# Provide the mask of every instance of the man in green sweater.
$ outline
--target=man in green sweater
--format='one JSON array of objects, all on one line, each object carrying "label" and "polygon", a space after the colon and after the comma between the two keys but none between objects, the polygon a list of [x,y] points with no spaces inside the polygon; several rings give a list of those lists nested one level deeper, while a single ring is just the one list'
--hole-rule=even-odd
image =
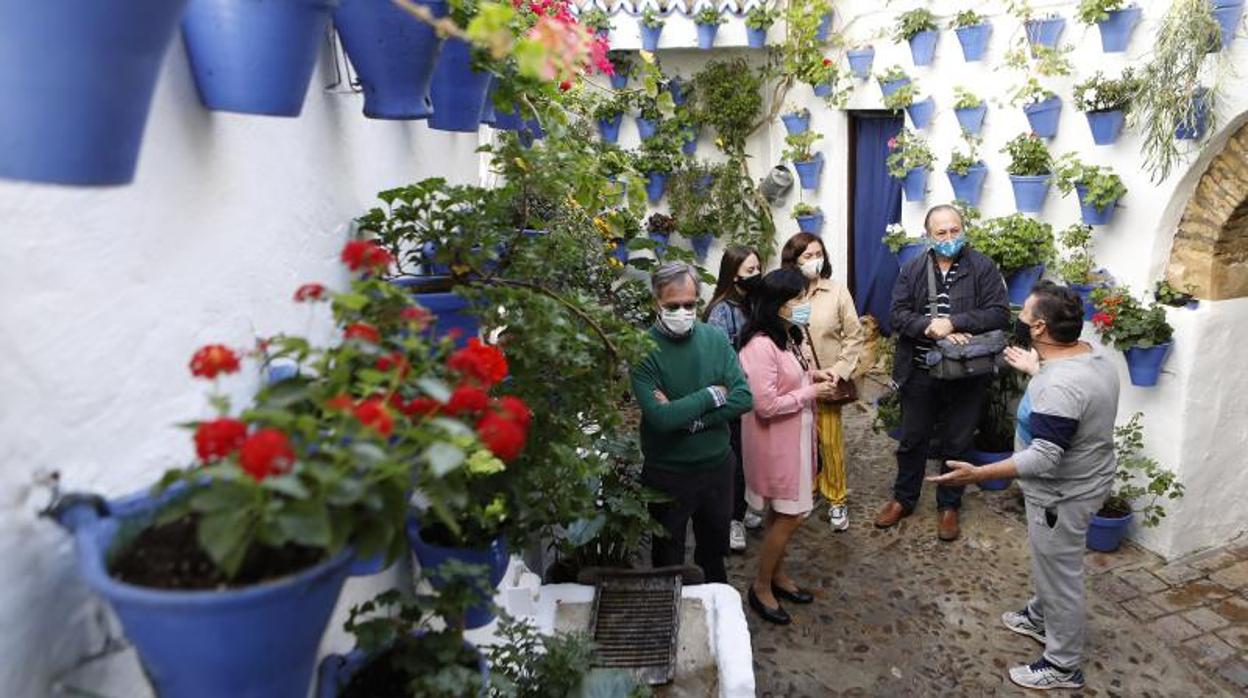
[{"label": "man in green sweater", "polygon": [[696,320],[699,285],[696,269],[690,264],[672,262],[660,266],[652,275],[651,284],[659,318],[649,333],[657,346],[632,371],[632,389],[642,412],[641,443],[644,459],[642,484],[664,494],[670,500],[650,506],[650,514],[666,529],[668,536],[652,541],[652,564],[656,567],[684,564],[686,530],[692,518],[695,541],[694,562],[703,569],[706,583],[727,583],[724,558],[728,552],[729,528],[733,499],[733,467],[728,422],[753,408],[752,397],[731,344],[723,331]]}]

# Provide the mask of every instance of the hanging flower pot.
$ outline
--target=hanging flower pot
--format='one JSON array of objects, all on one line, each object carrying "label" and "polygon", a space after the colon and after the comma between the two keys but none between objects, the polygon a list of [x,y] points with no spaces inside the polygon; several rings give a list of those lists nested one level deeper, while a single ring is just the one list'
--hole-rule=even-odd
[{"label": "hanging flower pot", "polygon": [[947,171],[947,175],[954,193],[956,200],[961,200],[972,206],[978,206],[981,196],[983,184],[987,175],[987,168],[982,162],[968,168],[967,173],[962,175],[952,171]]},{"label": "hanging flower pot", "polygon": [[685,130],[681,150],[686,155],[694,155],[696,152],[700,131],[700,127],[691,127]]},{"label": "hanging flower pot", "polygon": [[1097,226],[1111,224],[1117,202],[1111,202],[1100,208],[1085,202],[1087,187],[1076,183],[1075,188],[1079,198],[1082,221],[1087,225]]},{"label": "hanging flower pot", "polygon": [[930,125],[935,109],[934,99],[930,96],[921,101],[915,102],[906,108],[906,110],[913,124],[916,129],[925,129]]},{"label": "hanging flower pot", "polygon": [[[490,586],[495,587],[501,582],[509,563],[506,539],[497,538],[484,548],[461,548],[438,545],[430,542],[424,538],[418,520],[413,516],[408,518],[406,526],[407,537],[413,553],[423,569],[428,571],[431,584],[437,590],[445,583],[436,570],[445,562],[450,561],[487,567]],[[490,599],[483,596],[480,605],[469,607],[464,617],[464,629],[474,629],[489,624],[496,617],[489,605]]]},{"label": "hanging flower pot", "polygon": [[826,43],[830,36],[834,15],[831,9],[823,15],[817,28],[815,38],[818,43]]},{"label": "hanging flower pot", "polygon": [[1103,51],[1107,53],[1118,52],[1124,52],[1128,45],[1131,33],[1141,16],[1143,10],[1139,7],[1129,7],[1108,12],[1109,17],[1098,23]]},{"label": "hanging flower pot", "polygon": [[1124,350],[1129,375],[1132,385],[1143,387],[1151,387],[1157,384],[1162,367],[1173,345],[1173,340],[1162,344],[1146,347],[1134,347]]},{"label": "hanging flower pot", "polygon": [[1121,134],[1125,120],[1125,113],[1119,109],[1100,111],[1091,111],[1085,113],[1095,145],[1109,145],[1115,143]]},{"label": "hanging flower pot", "polygon": [[817,235],[820,235],[824,222],[824,215],[821,211],[813,214],[794,217],[801,232]]},{"label": "hanging flower pot", "polygon": [[1083,306],[1083,317],[1084,321],[1090,321],[1092,317],[1096,312],[1095,305],[1091,298],[1091,294],[1098,286],[1091,284],[1078,284],[1072,283],[1068,286],[1077,293],[1081,299]]},{"label": "hanging flower pot", "polygon": [[662,25],[655,27],[649,27],[642,25],[640,31],[642,49],[651,52],[657,51],[662,30]]},{"label": "hanging flower pot", "polygon": [[929,172],[926,167],[916,167],[909,170],[903,179],[903,191],[907,200],[913,202],[922,201],[925,197],[926,188]]},{"label": "hanging flower pot", "polygon": [[1207,92],[1206,88],[1199,88],[1193,96],[1194,113],[1192,120],[1176,125],[1175,137],[1179,139],[1198,140],[1204,135],[1208,122],[1208,108]]},{"label": "hanging flower pot", "polygon": [[1244,0],[1212,0],[1212,12],[1221,29],[1221,40],[1220,49],[1230,46],[1233,41],[1244,10]]},{"label": "hanging flower pot", "polygon": [[932,64],[939,35],[938,30],[925,30],[918,33],[908,39],[914,65],[919,66],[927,66]]},{"label": "hanging flower pot", "polygon": [[[987,452],[971,449],[964,454],[965,460],[973,465],[982,466],[1004,461],[1012,456],[1013,452]],[[992,491],[999,491],[1007,489],[1010,483],[1010,478],[1003,479],[987,480],[977,483],[977,487],[981,490]]]},{"label": "hanging flower pot", "polygon": [[613,238],[612,241],[615,246],[611,251],[611,256],[622,265],[628,264],[630,254],[627,241],[622,238]]},{"label": "hanging flower pot", "polygon": [[684,82],[678,77],[673,77],[667,83],[667,89],[672,98],[674,106],[682,106],[686,104],[688,100],[688,96],[684,90]]},{"label": "hanging flower pot", "polygon": [[794,168],[797,172],[802,189],[810,191],[818,188],[821,178],[821,174],[824,161],[823,157],[821,153],[816,153],[813,159],[806,161],[793,163]]},{"label": "hanging flower pot", "polygon": [[648,234],[649,239],[655,242],[655,253],[657,257],[663,257],[670,241],[670,233],[656,232],[650,231]]},{"label": "hanging flower pot", "polygon": [[1022,306],[1036,283],[1044,273],[1045,266],[1041,264],[1026,267],[1010,272],[1006,278],[1008,300],[1013,305]]},{"label": "hanging flower pot", "polygon": [[767,29],[760,29],[748,27],[746,29],[747,46],[751,48],[764,48],[766,45]]},{"label": "hanging flower pot", "polygon": [[833,91],[833,86],[831,82],[827,82],[812,86],[813,94],[817,97],[822,98],[830,96]]},{"label": "hanging flower pot", "polygon": [[986,104],[980,104],[979,106],[973,107],[955,108],[955,115],[964,133],[972,135],[980,135],[987,110]]},{"label": "hanging flower pot", "polygon": [[618,114],[609,119],[598,119],[597,123],[601,138],[604,143],[614,144],[618,142],[619,133],[623,118],[623,114]]},{"label": "hanging flower pot", "polygon": [[[456,347],[461,348],[467,344],[468,340],[479,335],[479,322],[475,316],[469,313],[470,302],[450,289],[450,282],[444,277],[402,277],[392,281],[395,285],[409,289],[418,303],[432,314],[432,319],[425,332],[434,342],[445,337],[451,337]],[[449,267],[444,270],[449,274]]]},{"label": "hanging flower pot", "polygon": [[1055,49],[1065,26],[1065,19],[1061,17],[1050,17],[1046,18],[1025,21],[1025,31],[1028,41],[1033,48],[1039,46]]},{"label": "hanging flower pot", "polygon": [[1061,113],[1062,101],[1057,95],[1053,95],[1039,102],[1025,105],[1023,108],[1033,132],[1043,138],[1052,138],[1056,136]]},{"label": "hanging flower pot", "polygon": [[[372,661],[373,657],[360,650],[354,650],[345,655],[337,654],[327,655],[321,662],[318,670],[316,698],[339,698],[350,684],[353,678]],[[476,656],[483,687],[481,694],[482,698],[487,694],[490,678],[489,666],[485,659],[473,644],[465,642],[464,647],[467,652]]]},{"label": "hanging flower pot", "polygon": [[713,49],[719,26],[718,24],[708,24],[698,23],[696,25],[698,45],[701,50],[708,50]]},{"label": "hanging flower pot", "polygon": [[961,45],[963,55],[966,62],[974,62],[982,60],[988,44],[992,29],[991,24],[985,23],[955,28],[955,32]]},{"label": "hanging flower pot", "polygon": [[648,140],[656,135],[658,126],[657,121],[638,116],[636,119],[636,123],[639,139],[643,141]]},{"label": "hanging flower pot", "polygon": [[646,189],[648,201],[653,204],[661,200],[665,192],[667,181],[670,173],[652,171],[647,174],[647,182]]},{"label": "hanging flower pot", "polygon": [[690,239],[690,242],[697,259],[701,260],[705,260],[709,252],[711,246],[714,240],[714,236],[710,234],[697,235]]},{"label": "hanging flower pot", "polygon": [[157,76],[186,0],[115,0],[109,3],[11,2],[0,5],[0,45],[5,47],[5,60],[0,61],[0,87],[7,96],[0,112],[0,133],[5,134],[5,145],[0,150],[0,177],[72,185],[118,185],[132,182]]},{"label": "hanging flower pot", "polygon": [[331,12],[338,4],[338,0],[290,0],[286,2],[267,2],[263,0],[191,0],[182,21],[183,34],[189,61],[202,103],[211,110],[293,117],[300,114]]},{"label": "hanging flower pot", "polygon": [[434,111],[429,120],[429,126],[433,129],[456,132],[477,132],[491,80],[490,72],[475,70],[472,66],[472,47],[467,41],[453,37],[447,39],[443,46],[433,78],[431,93]]},{"label": "hanging flower pot", "polygon": [[805,132],[809,129],[810,117],[809,112],[791,112],[781,116],[782,123],[786,129],[788,135],[797,135]]},{"label": "hanging flower pot", "polygon": [[847,53],[848,61],[852,72],[856,78],[865,80],[869,78],[875,55],[875,51],[873,47],[866,47],[858,49],[850,49]]},{"label": "hanging flower pot", "polygon": [[910,77],[906,77],[897,79],[885,81],[880,81],[880,87],[883,97],[889,97],[903,87],[911,82]]},{"label": "hanging flower pot", "polygon": [[912,260],[923,254],[928,248],[926,244],[921,242],[905,244],[898,252],[897,255],[899,266],[903,267]]},{"label": "hanging flower pot", "polygon": [[612,88],[617,90],[621,90],[626,88],[629,80],[629,76],[627,72],[617,67],[615,72],[609,77],[609,81]]},{"label": "hanging flower pot", "polygon": [[[364,115],[369,118],[384,119],[425,119],[433,112],[429,92],[442,41],[431,26],[418,20],[388,0],[343,0],[332,17],[346,53],[357,72],[364,92]],[[419,4],[428,9],[437,17],[445,16],[448,7],[444,0],[420,0]]]},{"label": "hanging flower pot", "polygon": [[1091,550],[1101,552],[1113,552],[1118,550],[1133,519],[1133,514],[1129,512],[1126,516],[1118,517],[1106,517],[1096,513],[1091,518],[1085,538],[1086,547]]},{"label": "hanging flower pot", "polygon": [[1039,213],[1042,209],[1050,187],[1051,176],[1046,174],[1034,176],[1010,175],[1010,179],[1013,191],[1017,211],[1027,213]]}]

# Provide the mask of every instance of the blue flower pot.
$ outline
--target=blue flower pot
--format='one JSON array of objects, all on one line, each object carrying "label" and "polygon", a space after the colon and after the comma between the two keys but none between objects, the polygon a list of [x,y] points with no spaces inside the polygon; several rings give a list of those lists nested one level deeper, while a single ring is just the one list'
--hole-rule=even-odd
[{"label": "blue flower pot", "polygon": [[623,265],[628,264],[630,252],[627,241],[622,238],[614,238],[615,247],[611,251],[610,255]]},{"label": "blue flower pot", "polygon": [[[412,17],[389,0],[343,0],[333,16],[334,24],[341,39],[344,50],[358,73],[364,96],[364,115],[369,118],[402,120],[427,118],[433,111],[429,93],[442,41],[431,26]],[[444,17],[448,7],[444,0],[420,0],[419,4],[427,8],[437,17]]]},{"label": "blue flower pot", "polygon": [[963,132],[972,135],[980,135],[987,110],[987,104],[981,104],[977,107],[959,108],[955,109],[954,112]]},{"label": "blue flower pot", "polygon": [[788,135],[798,135],[808,130],[810,119],[809,114],[804,115],[800,113],[795,112],[781,115],[781,119]]},{"label": "blue flower pot", "polygon": [[682,106],[688,102],[688,96],[684,90],[684,82],[678,77],[674,77],[667,81],[666,87],[672,98],[673,104],[677,106]]},{"label": "blue flower pot", "polygon": [[792,163],[798,175],[801,188],[808,191],[817,189],[820,182],[822,169],[824,160],[821,153],[816,153],[813,159],[808,161]]},{"label": "blue flower pot", "polygon": [[[978,466],[988,465],[1002,461],[1011,457],[1014,452],[986,452],[975,450],[969,450],[964,455],[964,459],[971,464]],[[982,481],[976,485],[980,490],[999,491],[1007,489],[1011,480],[1007,478]]]},{"label": "blue flower pot", "polygon": [[1173,345],[1173,340],[1150,347],[1134,347],[1124,350],[1129,375],[1132,385],[1143,387],[1151,387],[1157,384],[1162,367]]},{"label": "blue flower pot", "polygon": [[647,179],[646,190],[648,201],[653,204],[661,200],[664,194],[669,174],[661,172],[648,172]]},{"label": "blue flower pot", "polygon": [[830,9],[822,17],[816,31],[815,38],[819,43],[826,43],[830,36],[834,14]]},{"label": "blue flower pot", "polygon": [[693,155],[696,153],[700,129],[692,129],[686,132],[685,137],[682,142],[681,150],[684,155]]},{"label": "blue flower pot", "polygon": [[1027,213],[1038,213],[1042,210],[1050,187],[1051,175],[1026,176],[1010,175],[1010,179],[1013,191],[1017,211]]},{"label": "blue flower pot", "polygon": [[641,26],[640,31],[641,41],[643,50],[653,52],[658,49],[659,41],[663,26],[653,28],[644,26]]},{"label": "blue flower pot", "polygon": [[823,98],[831,95],[833,91],[832,83],[822,83],[818,85],[812,86],[813,93],[816,97]]},{"label": "blue flower pot", "polygon": [[1212,0],[1212,11],[1215,18],[1220,23],[1221,33],[1221,48],[1225,48],[1233,42],[1235,33],[1240,23],[1244,8],[1244,0]]},{"label": "blue flower pot", "polygon": [[1072,283],[1068,286],[1079,295],[1083,304],[1083,317],[1084,321],[1090,321],[1092,317],[1096,312],[1095,305],[1091,299],[1091,294],[1098,286],[1090,284],[1076,284]]},{"label": "blue flower pot", "polygon": [[852,49],[847,52],[847,56],[850,68],[856,78],[865,80],[869,78],[875,55],[875,49],[870,47],[861,49]]},{"label": "blue flower pot", "polygon": [[1116,52],[1125,52],[1133,29],[1140,19],[1142,12],[1141,7],[1128,7],[1122,9],[1110,11],[1107,19],[1098,23],[1103,51],[1107,53]]},{"label": "blue flower pot", "polygon": [[[410,546],[423,570],[428,572],[431,585],[439,590],[446,582],[436,571],[443,563],[453,560],[466,564],[488,567],[489,584],[496,588],[502,580],[508,566],[509,558],[506,540],[502,538],[495,539],[489,546],[481,549],[445,547],[427,542],[421,536],[421,529],[417,518],[411,515],[406,522],[406,532]],[[474,629],[489,624],[496,615],[490,606],[491,598],[483,597],[480,604],[468,608],[464,617],[464,629]]]},{"label": "blue flower pot", "polygon": [[[318,670],[316,698],[338,698],[350,683],[355,674],[368,664],[373,658],[360,650],[354,650],[345,655],[332,654],[325,657],[321,662]],[[474,646],[465,641],[464,647],[477,656],[483,687],[479,695],[483,698],[488,694],[490,672],[486,660]]]},{"label": "blue flower pot", "polygon": [[657,121],[637,116],[636,123],[639,138],[643,141],[648,140],[656,135],[658,126]]},{"label": "blue flower pot", "polygon": [[305,698],[312,680],[319,644],[347,575],[376,573],[380,569],[356,561],[350,548],[292,575],[241,588],[204,590],[168,590],[137,586],[117,580],[108,573],[107,562],[125,531],[145,526],[174,494],[170,490],[155,499],[145,492],[109,502],[104,515],[87,502],[71,505],[57,515],[61,524],[73,532],[80,574],[89,587],[109,602],[139,658],[156,694],[164,698],[217,698],[221,696],[262,696],[276,698]]},{"label": "blue flower pot", "polygon": [[1084,224],[1096,226],[1111,224],[1117,203],[1116,201],[1101,208],[1085,203],[1085,199],[1087,192],[1087,187],[1077,184],[1075,186],[1077,195],[1079,199],[1082,220]]},{"label": "blue flower pot", "polygon": [[629,79],[628,73],[622,72],[617,72],[608,77],[612,88],[617,90],[626,89]]},{"label": "blue flower pot", "polygon": [[913,243],[904,245],[897,253],[899,267],[903,267],[912,260],[922,255],[928,248],[927,244],[921,243]]},{"label": "blue flower pot", "polygon": [[0,178],[73,185],[118,185],[132,182],[157,76],[187,0],[116,0],[107,3],[11,2],[0,4],[0,41],[4,58],[0,62],[0,88],[6,96],[0,115],[0,130],[6,141],[0,151]]},{"label": "blue flower pot", "polygon": [[939,32],[935,30],[925,30],[911,37],[909,43],[913,61],[916,66],[927,66],[932,64],[936,46],[939,36]]},{"label": "blue flower pot", "polygon": [[697,259],[701,260],[705,260],[709,252],[714,239],[713,235],[707,234],[694,236],[690,240],[691,246]]},{"label": "blue flower pot", "polygon": [[445,291],[425,291],[433,284],[440,283],[445,286],[445,278],[434,278],[402,277],[392,281],[396,285],[411,290],[417,303],[429,310],[433,317],[425,334],[434,342],[451,335],[457,348],[465,346],[470,338],[477,337],[479,333],[479,320],[469,312],[470,302],[456,293]]},{"label": "blue flower pot", "polygon": [[1026,115],[1032,131],[1042,138],[1052,138],[1056,136],[1061,113],[1062,101],[1056,94],[1038,103],[1024,105],[1023,110]]},{"label": "blue flower pot", "polygon": [[955,196],[956,200],[963,201],[972,206],[979,206],[983,185],[987,175],[987,167],[981,163],[970,167],[964,176],[951,171],[946,172]]},{"label": "blue flower pot", "polygon": [[764,48],[766,45],[767,33],[767,29],[756,29],[747,27],[746,31],[747,45],[751,48]]},{"label": "blue flower pot", "polygon": [[961,47],[965,62],[975,62],[983,59],[991,34],[992,27],[990,23],[983,23],[954,29]]},{"label": "blue flower pot", "polygon": [[1042,46],[1055,49],[1065,26],[1065,18],[1059,17],[1033,20],[1028,20],[1024,23],[1027,39],[1032,46]]},{"label": "blue flower pot", "polygon": [[1095,145],[1109,145],[1115,143],[1121,134],[1125,121],[1125,113],[1121,110],[1108,110],[1104,111],[1094,111],[1085,113]]},{"label": "blue flower pot", "polygon": [[911,82],[910,78],[907,77],[894,80],[880,82],[880,88],[883,96],[888,97],[895,93],[903,87]]},{"label": "blue flower pot", "polygon": [[903,179],[903,191],[907,200],[913,202],[922,201],[925,197],[926,187],[929,174],[929,170],[924,167],[917,167],[909,170]]},{"label": "blue flower pot", "polygon": [[700,49],[709,50],[713,48],[717,34],[719,26],[718,24],[700,24],[696,24],[698,45]]},{"label": "blue flower pot", "polygon": [[821,212],[814,214],[795,217],[800,232],[819,235],[822,229],[824,221],[824,216]]},{"label": "blue flower pot", "polygon": [[617,143],[622,122],[623,114],[618,114],[610,119],[598,119],[597,123],[600,135],[603,142],[613,144]]},{"label": "blue flower pot", "polygon": [[1127,530],[1133,519],[1133,514],[1129,514],[1125,517],[1119,518],[1109,518],[1098,515],[1093,515],[1089,523],[1085,541],[1088,549],[1100,552],[1114,552],[1120,547]]},{"label": "blue flower pot", "polygon": [[657,257],[663,257],[670,241],[670,234],[664,233],[648,232],[648,238],[656,243],[654,251]]},{"label": "blue flower pot", "polygon": [[1034,265],[1015,270],[1006,276],[1007,292],[1010,304],[1018,306],[1022,306],[1034,286],[1043,274],[1045,269],[1045,265]]},{"label": "blue flower pot", "polygon": [[929,96],[923,100],[913,103],[907,108],[907,112],[910,118],[912,123],[916,129],[925,129],[930,125],[935,109],[934,99]]},{"label": "blue flower pot", "polygon": [[1175,137],[1179,139],[1197,140],[1204,136],[1208,123],[1208,106],[1207,93],[1204,88],[1199,88],[1193,97],[1195,111],[1192,120],[1176,125]]},{"label": "blue flower pot", "polygon": [[290,0],[286,2],[266,2],[262,0],[191,0],[182,21],[183,36],[189,60],[202,103],[211,110],[293,117],[300,114],[331,13],[338,4],[337,0]]},{"label": "blue flower pot", "polygon": [[428,121],[430,128],[454,132],[476,132],[479,126],[491,80],[490,72],[473,70],[470,44],[458,38],[448,38],[444,44],[433,77],[431,93],[434,110]]}]

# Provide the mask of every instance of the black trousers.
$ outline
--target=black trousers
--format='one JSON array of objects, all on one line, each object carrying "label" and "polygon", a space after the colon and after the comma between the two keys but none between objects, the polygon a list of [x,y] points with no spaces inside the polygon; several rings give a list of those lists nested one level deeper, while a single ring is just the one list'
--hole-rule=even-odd
[{"label": "black trousers", "polygon": [[706,583],[727,583],[724,559],[728,553],[729,525],[732,510],[734,454],[730,450],[728,457],[718,467],[699,471],[677,472],[643,467],[641,483],[663,494],[671,501],[649,505],[650,515],[667,530],[667,537],[652,539],[651,550],[653,567],[684,565],[686,532],[691,518],[695,540],[694,561],[703,571]]},{"label": "black trousers", "polygon": [[[962,458],[971,445],[986,399],[991,375],[952,381],[932,379],[927,371],[915,369],[899,390],[902,414],[901,436],[896,453],[898,471],[893,490],[895,499],[908,511],[915,508],[921,491],[930,444],[934,435],[939,441],[939,451],[930,455],[941,460]],[[936,499],[938,508],[959,508],[964,487],[937,486]],[[939,434],[934,433],[938,421],[941,426]],[[942,461],[941,473],[948,472]]]},{"label": "black trousers", "polygon": [[745,484],[743,466],[741,442],[741,422],[739,418],[729,422],[730,432],[730,443],[734,455],[733,460],[734,475],[733,484],[731,521],[742,521],[748,508],[745,499]]}]

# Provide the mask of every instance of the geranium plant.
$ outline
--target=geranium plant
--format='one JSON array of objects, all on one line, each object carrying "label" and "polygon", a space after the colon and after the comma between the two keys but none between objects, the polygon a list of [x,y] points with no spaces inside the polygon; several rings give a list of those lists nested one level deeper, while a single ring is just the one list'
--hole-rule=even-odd
[{"label": "geranium plant", "polygon": [[978,107],[983,104],[983,99],[969,90],[961,86],[956,86],[954,92],[955,96],[954,109],[969,109]]},{"label": "geranium plant", "polygon": [[934,159],[934,155],[927,141],[920,135],[908,129],[903,129],[898,135],[890,139],[887,144],[889,151],[886,163],[890,175],[896,178],[904,177],[910,170],[921,167],[931,170]]},{"label": "geranium plant", "polygon": [[1024,84],[1013,90],[1011,94],[1010,104],[1026,106],[1040,103],[1055,96],[1054,92],[1044,87],[1034,78],[1029,78]]},{"label": "geranium plant", "polygon": [[790,162],[807,162],[814,159],[815,155],[813,148],[813,144],[822,138],[822,134],[809,129],[801,134],[785,136],[786,147],[781,155],[783,159]]},{"label": "geranium plant", "polygon": [[881,83],[887,83],[910,78],[908,75],[899,65],[893,65],[888,68],[877,76],[877,80]]},{"label": "geranium plant", "polygon": [[1030,218],[1020,213],[989,219],[980,223],[967,232],[968,240],[975,249],[991,258],[1007,274],[1028,267],[1050,262],[1054,254],[1054,238],[1051,226],[1047,223]]},{"label": "geranium plant", "polygon": [[1098,515],[1119,518],[1135,512],[1141,514],[1141,523],[1147,527],[1157,526],[1166,514],[1162,501],[1180,499],[1184,493],[1184,487],[1174,472],[1161,466],[1159,462],[1144,453],[1142,413],[1135,412],[1126,424],[1114,426],[1114,446],[1117,468],[1114,487],[1099,511]]},{"label": "geranium plant", "polygon": [[884,235],[881,239],[891,252],[896,253],[906,246],[920,242],[921,238],[911,237],[906,231],[905,227],[900,223],[891,223],[886,226]]},{"label": "geranium plant", "polygon": [[1127,67],[1117,79],[1107,78],[1099,71],[1087,79],[1075,85],[1073,94],[1075,106],[1081,111],[1088,112],[1110,111],[1114,110],[1129,111],[1131,103],[1141,86],[1139,79],[1135,77],[1133,71]]},{"label": "geranium plant", "polygon": [[1172,307],[1184,307],[1193,300],[1196,289],[1193,284],[1186,284],[1181,292],[1168,281],[1163,279],[1157,282],[1154,287],[1154,297],[1159,303]]},{"label": "geranium plant", "polygon": [[1109,168],[1083,164],[1073,152],[1064,155],[1055,163],[1054,178],[1059,189],[1065,196],[1079,187],[1085,190],[1081,202],[1099,209],[1112,205],[1128,192],[1120,177]]},{"label": "geranium plant", "polygon": [[912,81],[905,84],[890,94],[886,95],[883,99],[883,103],[886,108],[895,111],[907,108],[913,104],[918,94],[918,87],[916,83]]},{"label": "geranium plant", "polygon": [[1093,25],[1108,20],[1110,12],[1122,9],[1128,5],[1127,0],[1081,0],[1076,10],[1076,15],[1080,22],[1087,25]]},{"label": "geranium plant", "polygon": [[1010,155],[1010,163],[1006,170],[1009,174],[1019,176],[1036,176],[1050,174],[1053,170],[1053,159],[1043,139],[1033,133],[1023,133],[1010,140],[1001,151]]},{"label": "geranium plant", "polygon": [[1173,329],[1166,319],[1165,307],[1155,301],[1146,306],[1132,296],[1128,288],[1119,286],[1111,288],[1098,288],[1092,292],[1092,299],[1097,310],[1092,319],[1093,325],[1104,340],[1119,349],[1146,348],[1172,341]]},{"label": "geranium plant", "polygon": [[812,205],[804,202],[798,202],[792,207],[791,212],[792,217],[795,218],[817,215],[821,213],[821,209],[817,206]]},{"label": "geranium plant", "polygon": [[952,154],[946,171],[962,176],[966,176],[969,172],[970,168],[981,164],[979,159],[975,152],[973,145],[968,145],[966,153],[959,149],[955,149]]},{"label": "geranium plant", "polygon": [[925,8],[918,8],[901,13],[898,17],[894,29],[893,37],[897,41],[907,41],[921,32],[934,30],[938,29],[933,13]]},{"label": "geranium plant", "polygon": [[648,8],[641,14],[640,22],[643,27],[653,29],[657,29],[664,26],[665,22],[664,18],[652,8]]},{"label": "geranium plant", "polygon": [[1069,284],[1090,285],[1097,283],[1101,280],[1096,270],[1096,264],[1092,250],[1092,238],[1093,228],[1088,225],[1076,223],[1069,226],[1058,234],[1058,239],[1064,250],[1064,255],[1057,265],[1059,276]]},{"label": "geranium plant", "polygon": [[950,22],[949,28],[953,29],[981,25],[987,20],[984,16],[973,10],[964,10],[958,12]]},{"label": "geranium plant", "polygon": [[705,25],[717,26],[726,22],[726,20],[716,8],[706,5],[694,15],[693,19],[696,24]]},{"label": "geranium plant", "polygon": [[605,11],[597,7],[593,7],[582,12],[579,16],[580,23],[592,31],[597,32],[608,32],[612,29],[612,25],[610,17]]},{"label": "geranium plant", "polygon": [[758,5],[750,9],[747,13],[745,19],[745,26],[750,29],[759,30],[765,30],[771,27],[776,21],[778,17],[778,13],[762,5]]}]

